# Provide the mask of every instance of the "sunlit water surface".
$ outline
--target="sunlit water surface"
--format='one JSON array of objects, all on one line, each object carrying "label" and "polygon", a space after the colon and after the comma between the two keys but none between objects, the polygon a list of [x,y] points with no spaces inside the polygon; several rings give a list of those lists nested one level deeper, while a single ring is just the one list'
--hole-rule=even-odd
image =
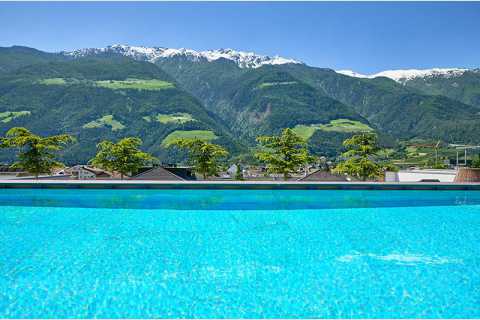
[{"label": "sunlit water surface", "polygon": [[0,190],[0,318],[158,318],[219,318],[360,317],[364,318],[393,317],[480,317],[480,191],[387,191],[185,190]]}]

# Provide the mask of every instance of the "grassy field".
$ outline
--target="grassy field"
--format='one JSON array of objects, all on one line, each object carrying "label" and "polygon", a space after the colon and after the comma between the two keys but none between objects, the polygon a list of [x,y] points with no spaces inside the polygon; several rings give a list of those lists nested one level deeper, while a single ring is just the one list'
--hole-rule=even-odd
[{"label": "grassy field", "polygon": [[257,87],[260,89],[276,86],[283,85],[290,85],[298,83],[295,81],[288,81],[286,82],[267,82],[259,84]]},{"label": "grassy field", "polygon": [[[446,165],[449,161],[453,165],[456,161],[458,150],[458,156],[459,164],[463,164],[465,160],[464,149],[457,149],[445,142],[431,139],[412,139],[409,141],[402,141],[392,161],[399,166],[405,167],[410,166],[416,166],[426,168],[439,168]],[[479,156],[480,150],[469,149],[467,152],[467,160],[471,161]]]},{"label": "grassy field", "polygon": [[168,136],[164,138],[161,145],[164,147],[167,147],[174,143],[180,139],[192,139],[197,138],[202,140],[209,141],[213,140],[217,138],[213,131],[205,130],[189,130],[191,131],[176,130],[168,135]]},{"label": "grassy field", "polygon": [[[153,120],[164,124],[173,123],[181,124],[192,121],[195,121],[191,115],[187,113],[175,113],[173,114],[158,114],[153,117]],[[146,116],[142,118],[148,122],[152,122],[152,117],[150,116]]]},{"label": "grassy field", "polygon": [[14,119],[19,118],[17,117],[27,116],[31,114],[31,112],[29,111],[7,111],[5,112],[1,112],[0,115],[0,121],[3,123],[8,123]]},{"label": "grassy field", "polygon": [[306,141],[313,135],[316,130],[319,130],[318,126],[314,125],[309,126],[303,125],[298,125],[293,128],[293,130],[294,132],[301,137]]},{"label": "grassy field", "polygon": [[358,121],[345,119],[337,119],[331,121],[327,124],[300,125],[295,126],[293,129],[295,133],[302,137],[303,139],[307,140],[314,134],[316,130],[351,133],[358,132],[369,132],[374,130],[367,125]]},{"label": "grassy field", "polygon": [[83,124],[83,128],[88,129],[95,128],[99,128],[107,126],[111,127],[111,131],[121,130],[125,128],[125,127],[122,123],[118,121],[113,119],[113,115],[107,115],[94,121],[92,121],[84,125]]},{"label": "grassy field", "polygon": [[[407,147],[405,157],[401,159],[393,159],[393,162],[398,165],[406,164],[414,166],[418,166],[423,167],[428,165],[434,163],[435,156],[435,152],[433,148],[430,150],[426,150],[426,148]],[[443,156],[443,152],[438,152],[441,154],[438,156]]]},{"label": "grassy field", "polygon": [[46,78],[48,79],[43,79],[39,81],[40,84],[49,85],[64,85],[68,82],[63,78]]},{"label": "grassy field", "polygon": [[95,81],[96,85],[102,87],[115,90],[124,89],[147,90],[161,90],[175,88],[173,83],[161,80],[156,80],[128,79],[126,80],[113,80]]},{"label": "grassy field", "polygon": [[114,90],[126,89],[143,90],[162,90],[167,89],[174,88],[174,84],[166,81],[153,79],[152,80],[140,79],[112,80],[94,81],[74,79],[75,78],[46,78],[38,81],[38,83],[45,85],[59,85],[78,84],[93,85]]}]

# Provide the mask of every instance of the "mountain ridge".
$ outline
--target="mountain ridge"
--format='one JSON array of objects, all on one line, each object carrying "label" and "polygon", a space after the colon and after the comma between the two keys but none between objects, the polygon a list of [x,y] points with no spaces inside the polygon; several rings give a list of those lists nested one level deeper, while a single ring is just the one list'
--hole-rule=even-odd
[{"label": "mountain ridge", "polygon": [[358,78],[366,78],[371,79],[379,77],[384,77],[389,78],[395,81],[400,83],[404,83],[410,80],[417,78],[440,77],[450,78],[451,77],[457,77],[462,75],[466,72],[480,72],[480,69],[451,68],[433,68],[429,69],[407,69],[387,70],[376,73],[370,75],[358,73],[352,70],[336,70],[336,72],[345,75]]},{"label": "mountain ridge", "polygon": [[[34,50],[39,53],[56,54],[67,57],[74,58],[99,55],[100,54],[118,54],[139,60],[142,60],[154,63],[163,58],[186,57],[195,62],[200,62],[203,60],[210,62],[215,61],[223,58],[234,62],[241,68],[258,68],[264,65],[299,64],[319,68],[308,64],[297,59],[287,58],[277,55],[272,56],[259,54],[253,52],[237,50],[229,48],[214,49],[201,51],[187,48],[172,48],[156,46],[151,47],[122,44],[114,44],[103,47],[95,47],[75,49],[70,51],[66,50],[50,53],[24,46],[0,47],[0,49],[16,48],[20,48],[24,50]],[[466,72],[476,72],[480,73],[480,68],[463,68],[453,67],[449,68],[439,67],[420,69],[413,68],[409,69],[397,69],[385,70],[371,74],[364,74],[348,69],[333,70],[340,74],[358,78],[365,78],[372,79],[378,77],[386,77],[401,83],[417,78],[434,77],[457,77]]]},{"label": "mountain ridge", "polygon": [[226,147],[233,157],[250,154],[249,149],[255,147],[255,136],[276,134],[286,127],[292,128],[305,135],[311,150],[316,154],[334,157],[342,151],[342,141],[362,128],[374,129],[386,146],[395,146],[396,142],[412,139],[433,139],[453,143],[480,143],[476,133],[480,128],[480,72],[468,70],[441,71],[440,75],[416,77],[402,83],[387,77],[366,77],[346,75],[332,69],[312,67],[297,61],[229,50],[209,50],[207,54],[186,49],[135,47],[118,45],[105,48],[81,49],[72,52],[50,53],[26,47],[0,48],[0,135],[13,126],[24,126],[40,134],[73,133],[80,142],[65,151],[64,158],[70,161],[83,161],[92,157],[97,143],[102,139],[115,139],[131,135],[142,138],[145,150],[167,162],[178,162],[185,156],[169,143],[175,137],[200,135]]},{"label": "mountain ridge", "polygon": [[221,59],[225,59],[233,61],[241,68],[257,68],[264,65],[274,65],[290,63],[299,64],[303,64],[300,61],[292,59],[281,57],[277,55],[273,56],[262,55],[251,52],[239,51],[232,49],[222,49],[199,51],[183,48],[177,49],[161,47],[154,47],[134,46],[117,44],[101,48],[87,48],[70,51],[61,51],[60,54],[70,57],[83,57],[92,55],[113,53],[114,54],[119,54],[137,59],[142,59],[154,63],[163,58],[171,58],[177,56],[183,56],[194,61],[199,61],[203,59],[209,62]]}]

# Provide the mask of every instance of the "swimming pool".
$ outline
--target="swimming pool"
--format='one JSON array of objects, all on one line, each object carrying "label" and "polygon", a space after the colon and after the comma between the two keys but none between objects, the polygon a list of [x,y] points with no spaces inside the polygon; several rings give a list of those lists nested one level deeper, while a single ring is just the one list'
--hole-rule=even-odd
[{"label": "swimming pool", "polygon": [[415,317],[480,317],[480,191],[383,191],[301,190],[66,190],[0,189],[0,318],[93,318],[183,318],[266,317],[270,318],[313,317],[360,317],[364,318]]}]

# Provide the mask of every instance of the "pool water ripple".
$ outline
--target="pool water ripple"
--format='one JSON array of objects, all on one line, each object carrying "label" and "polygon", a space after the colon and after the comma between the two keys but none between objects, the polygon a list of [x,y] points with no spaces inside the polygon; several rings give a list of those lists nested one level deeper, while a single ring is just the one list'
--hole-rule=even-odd
[{"label": "pool water ripple", "polygon": [[[0,197],[0,318],[230,318],[353,317],[357,318],[480,317],[480,192],[434,191],[409,193],[392,191],[377,192],[323,191],[305,192],[255,191],[251,193],[214,191],[203,203],[211,203],[212,207],[190,208],[194,200],[209,195],[199,191],[177,193],[175,206],[173,195],[162,190],[152,192],[113,193],[106,190],[77,190],[77,194],[37,190],[36,200],[23,199],[22,205]],[[128,197],[143,201],[124,206]],[[259,199],[258,209],[251,206],[252,199]],[[279,205],[274,199],[290,199]],[[248,198],[244,208],[243,196]]]}]

